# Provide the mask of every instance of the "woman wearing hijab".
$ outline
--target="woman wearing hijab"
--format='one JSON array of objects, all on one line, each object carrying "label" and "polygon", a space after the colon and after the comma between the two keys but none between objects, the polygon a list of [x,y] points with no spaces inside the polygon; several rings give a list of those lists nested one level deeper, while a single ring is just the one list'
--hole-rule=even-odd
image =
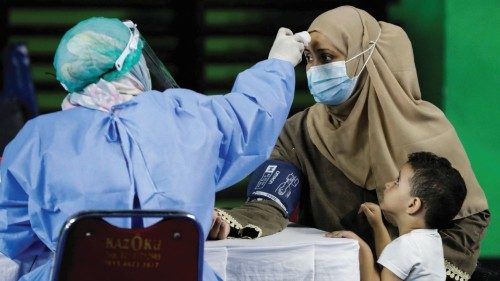
[{"label": "woman wearing hijab", "polygon": [[[62,111],[40,116],[28,122],[5,150],[1,164],[0,197],[0,253],[23,264],[40,264],[38,256],[50,257],[38,267],[34,265],[20,280],[48,280],[51,266],[51,254],[55,251],[61,229],[65,221],[76,213],[87,210],[127,210],[134,209],[157,210],[164,209],[184,211],[193,214],[207,235],[210,228],[215,192],[240,180],[267,159],[286,119],[292,101],[295,83],[294,67],[301,59],[304,46],[302,39],[284,28],[279,30],[268,59],[239,74],[231,93],[224,95],[205,96],[187,89],[178,88],[166,69],[151,51],[133,23],[107,18],[91,18],[77,24],[64,35],[55,54],[54,64],[57,79],[69,93],[62,103]],[[216,276],[208,266],[204,266],[203,280],[217,280]],[[135,223],[128,220],[116,221],[118,227],[129,227]],[[136,225],[147,224],[141,220]]]},{"label": "woman wearing hijab", "polygon": [[459,170],[467,185],[467,197],[459,213],[449,228],[440,231],[443,241],[447,275],[454,280],[468,280],[475,268],[479,254],[479,245],[489,221],[489,213],[486,198],[473,172],[467,156],[454,129],[441,110],[430,103],[422,100],[410,40],[400,27],[384,22],[379,22],[362,10],[347,5],[323,13],[313,21],[308,30],[312,39],[304,54],[307,61],[307,75],[309,88],[317,103],[288,119],[269,160],[254,172],[247,190],[248,200],[243,206],[230,210],[217,210],[209,238],[220,239],[230,236],[258,237],[275,233],[287,226],[288,218],[296,216],[299,223],[327,231],[352,230],[373,243],[371,231],[365,217],[357,212],[363,202],[380,202],[384,184],[398,178],[398,169],[410,152],[429,151],[447,158]]}]

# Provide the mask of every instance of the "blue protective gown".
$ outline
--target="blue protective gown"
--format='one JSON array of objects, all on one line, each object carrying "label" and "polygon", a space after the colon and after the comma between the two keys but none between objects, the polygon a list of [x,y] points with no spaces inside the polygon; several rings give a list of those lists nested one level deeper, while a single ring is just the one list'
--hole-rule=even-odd
[{"label": "blue protective gown", "polygon": [[[287,117],[292,102],[295,83],[294,68],[290,63],[273,59],[261,62],[238,75],[231,93],[225,95],[207,96],[185,89],[169,89],[163,93],[154,91],[144,93],[127,102],[114,106],[110,113],[81,107],[40,116],[28,122],[6,149],[1,164],[0,203],[0,251],[12,259],[26,262],[43,253],[45,246],[51,251],[55,251],[61,228],[69,217],[82,210],[114,210],[133,209],[133,195],[137,194],[142,209],[170,209],[191,212],[201,224],[206,238],[209,231],[216,192],[237,182],[250,173],[268,157]],[[51,265],[50,261],[23,276],[23,280],[47,280]],[[216,277],[205,263],[204,279],[209,280]],[[130,219],[113,222],[121,227],[130,227]]]}]

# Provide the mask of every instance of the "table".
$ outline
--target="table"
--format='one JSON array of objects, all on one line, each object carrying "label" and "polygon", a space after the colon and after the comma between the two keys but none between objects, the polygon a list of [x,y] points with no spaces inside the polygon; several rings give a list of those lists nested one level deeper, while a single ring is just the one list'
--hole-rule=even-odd
[{"label": "table", "polygon": [[325,280],[348,281],[359,280],[359,262],[358,258],[359,246],[356,240],[349,239],[324,237],[324,231],[312,228],[289,226],[282,232],[254,240],[246,239],[230,239],[215,241],[206,241],[205,246],[205,261],[226,281],[236,280]]},{"label": "table", "polygon": [[[261,281],[298,280],[319,280],[352,281],[359,280],[359,264],[358,257],[359,247],[357,241],[349,239],[324,237],[325,232],[314,228],[299,227],[291,225],[281,232],[276,234],[253,240],[247,239],[230,239],[205,242],[205,261],[225,280],[257,280]],[[17,280],[18,271],[23,271],[17,264],[0,253],[0,280]]]}]

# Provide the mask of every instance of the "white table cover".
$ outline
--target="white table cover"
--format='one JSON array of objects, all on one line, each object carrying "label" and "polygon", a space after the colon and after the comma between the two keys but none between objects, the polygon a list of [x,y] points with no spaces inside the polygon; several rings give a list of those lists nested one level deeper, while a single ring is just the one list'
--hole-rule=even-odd
[{"label": "white table cover", "polygon": [[236,280],[322,280],[351,281],[359,280],[359,262],[358,258],[359,246],[356,240],[324,237],[325,232],[318,229],[290,226],[282,232],[255,240],[243,239],[230,239],[215,241],[206,241],[205,246],[205,261],[226,281]]}]

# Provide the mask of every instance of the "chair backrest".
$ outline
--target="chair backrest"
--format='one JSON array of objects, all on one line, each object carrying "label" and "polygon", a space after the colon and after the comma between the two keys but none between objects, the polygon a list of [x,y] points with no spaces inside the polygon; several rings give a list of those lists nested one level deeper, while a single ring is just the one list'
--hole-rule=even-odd
[{"label": "chair backrest", "polygon": [[[203,233],[199,224],[191,214],[181,212],[159,211],[95,211],[80,213],[68,220],[62,231],[57,250],[51,280],[69,280],[73,281],[86,280],[118,280],[122,281],[135,280],[202,280],[204,239]],[[146,228],[135,228],[130,229],[115,227],[102,218],[130,217],[155,218],[160,218],[160,221]]]}]

